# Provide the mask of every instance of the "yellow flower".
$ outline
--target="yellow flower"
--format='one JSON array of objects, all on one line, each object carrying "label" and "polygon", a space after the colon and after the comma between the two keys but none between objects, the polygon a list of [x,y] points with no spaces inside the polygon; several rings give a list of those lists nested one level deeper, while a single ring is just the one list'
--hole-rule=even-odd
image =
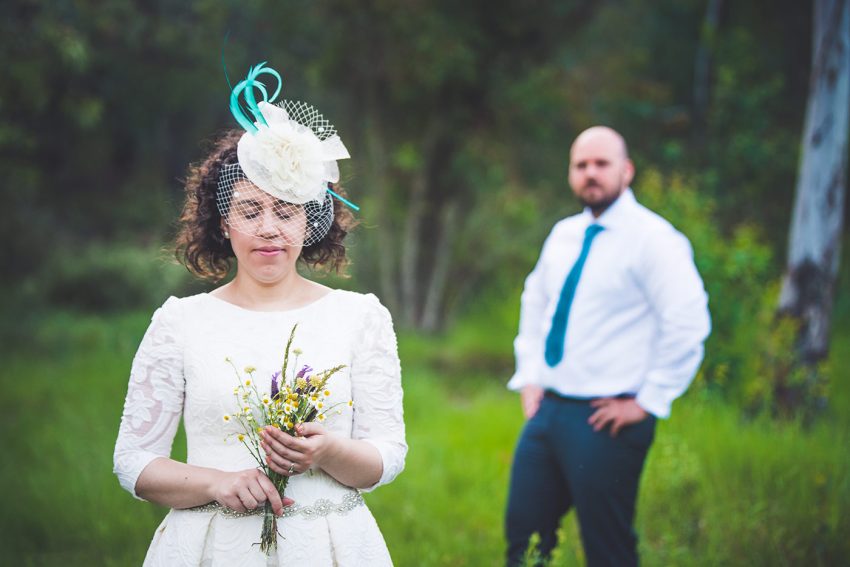
[{"label": "yellow flower", "polygon": [[299,348],[296,348],[292,351],[294,355],[300,356],[302,353],[303,355],[303,351]]},{"label": "yellow flower", "polygon": [[293,427],[293,423],[290,421],[286,421],[284,425],[285,425],[287,429],[292,429]]},{"label": "yellow flower", "polygon": [[329,397],[331,394],[330,390],[325,390],[324,392],[324,396],[327,397]]},{"label": "yellow flower", "polygon": [[245,385],[248,386],[252,385],[251,384],[251,380],[249,379],[245,381]]},{"label": "yellow flower", "polygon": [[246,373],[250,374],[256,371],[256,368],[252,366],[248,366],[244,368],[245,373]]},{"label": "yellow flower", "polygon": [[228,415],[224,415],[223,418],[224,422],[229,422],[230,420],[230,416]]},{"label": "yellow flower", "polygon": [[349,407],[353,407],[353,400],[349,400],[348,403],[348,405]]},{"label": "yellow flower", "polygon": [[270,399],[267,397],[263,397],[262,402],[264,405],[268,406],[270,402]]},{"label": "yellow flower", "polygon": [[239,434],[238,436],[238,440],[241,442],[244,441],[245,436],[243,434]]},{"label": "yellow flower", "polygon": [[280,430],[281,428],[280,424],[276,423],[272,425],[274,426],[274,427]]},{"label": "yellow flower", "polygon": [[323,422],[325,419],[325,415],[323,414],[319,414],[317,418],[319,422]]},{"label": "yellow flower", "polygon": [[319,401],[316,405],[317,410],[318,409],[322,409],[324,406],[323,402]]},{"label": "yellow flower", "polygon": [[258,434],[261,433],[263,428],[261,427],[257,427],[256,431]]},{"label": "yellow flower", "polygon": [[303,390],[306,389],[307,383],[306,384],[306,379],[302,377],[303,378],[298,378],[296,381],[296,387]]}]

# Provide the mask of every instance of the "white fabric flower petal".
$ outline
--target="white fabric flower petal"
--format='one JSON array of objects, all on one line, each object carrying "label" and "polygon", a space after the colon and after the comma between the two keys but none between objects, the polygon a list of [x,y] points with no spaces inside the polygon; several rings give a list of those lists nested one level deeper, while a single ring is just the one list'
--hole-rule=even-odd
[{"label": "white fabric flower petal", "polygon": [[339,181],[339,170],[335,160],[350,158],[349,153],[338,136],[333,136],[324,141],[320,140],[311,129],[292,120],[283,108],[262,101],[258,106],[268,124],[257,124],[258,132],[244,134],[238,143],[237,152],[239,163],[248,179],[264,191],[275,197],[290,203],[302,204],[312,200],[322,201],[327,182]]}]

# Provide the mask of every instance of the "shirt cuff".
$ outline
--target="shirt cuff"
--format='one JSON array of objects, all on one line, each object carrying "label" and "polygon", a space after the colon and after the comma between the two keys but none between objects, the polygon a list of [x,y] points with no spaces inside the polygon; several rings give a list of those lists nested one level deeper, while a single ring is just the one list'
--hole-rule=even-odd
[{"label": "shirt cuff", "polygon": [[380,486],[390,483],[401,473],[404,468],[407,446],[396,442],[370,439],[361,439],[374,446],[380,454],[383,468],[381,477],[373,486],[366,488],[360,490],[363,492],[370,492]]},{"label": "shirt cuff", "polygon": [[516,372],[511,378],[507,384],[507,389],[514,391],[520,391],[524,386],[532,384],[538,384],[534,373],[526,371],[521,372]]},{"label": "shirt cuff", "polygon": [[641,387],[636,396],[636,401],[641,408],[657,417],[663,419],[669,417],[671,410],[672,399],[670,399],[670,392],[666,389],[653,383],[647,382]]},{"label": "shirt cuff", "polygon": [[147,466],[154,460],[164,456],[148,451],[133,451],[120,455],[116,455],[113,472],[116,474],[122,487],[139,500],[145,500],[136,493],[136,484],[140,475]]}]

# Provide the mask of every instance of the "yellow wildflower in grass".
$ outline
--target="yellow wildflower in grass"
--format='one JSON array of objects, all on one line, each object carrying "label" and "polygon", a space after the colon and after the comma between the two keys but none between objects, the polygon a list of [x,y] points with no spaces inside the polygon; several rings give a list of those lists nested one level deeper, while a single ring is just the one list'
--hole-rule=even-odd
[{"label": "yellow wildflower in grass", "polygon": [[325,397],[329,397],[331,394],[330,390],[323,390],[325,391],[323,393]]},{"label": "yellow wildflower in grass", "polygon": [[267,397],[263,397],[262,402],[264,405],[268,406],[271,402],[271,400],[266,396]]},{"label": "yellow wildflower in grass", "polygon": [[317,420],[320,422],[322,422],[325,420],[325,416],[324,414],[320,414],[317,416]]},{"label": "yellow wildflower in grass", "polygon": [[238,436],[238,440],[241,442],[243,442],[245,438],[244,434],[239,434]]},{"label": "yellow wildflower in grass", "polygon": [[310,398],[313,403],[316,403],[318,400],[318,395],[314,393],[314,394],[311,395],[311,398]]},{"label": "yellow wildflower in grass", "polygon": [[287,429],[293,429],[294,425],[293,422],[289,421],[286,421],[284,425],[285,425]]},{"label": "yellow wildflower in grass", "polygon": [[230,416],[226,414],[223,417],[224,422],[229,422],[231,418],[230,417]]},{"label": "yellow wildflower in grass", "polygon": [[251,384],[251,380],[249,379],[245,381],[245,385],[248,386],[252,385]]},{"label": "yellow wildflower in grass", "polygon": [[318,403],[317,401],[316,408],[318,409],[322,409],[324,407],[324,403],[320,401]]}]

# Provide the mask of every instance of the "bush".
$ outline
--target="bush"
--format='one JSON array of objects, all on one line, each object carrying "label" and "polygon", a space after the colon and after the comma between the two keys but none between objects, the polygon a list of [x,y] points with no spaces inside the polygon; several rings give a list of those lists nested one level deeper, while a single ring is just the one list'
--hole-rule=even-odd
[{"label": "bush", "polygon": [[114,311],[141,308],[150,308],[161,304],[169,295],[190,293],[204,288],[184,268],[173,261],[162,247],[154,245],[141,246],[127,243],[110,244],[95,242],[79,249],[65,250],[55,256],[46,269],[42,270],[38,288],[41,301],[54,306],[93,311]]}]

